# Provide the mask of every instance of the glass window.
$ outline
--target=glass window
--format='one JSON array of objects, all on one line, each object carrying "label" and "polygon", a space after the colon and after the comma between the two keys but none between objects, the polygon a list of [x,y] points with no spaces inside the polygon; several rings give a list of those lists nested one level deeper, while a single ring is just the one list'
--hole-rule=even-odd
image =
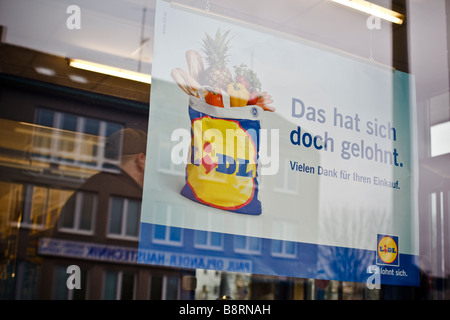
[{"label": "glass window", "polygon": [[298,194],[298,179],[293,178],[291,174],[290,175],[291,169],[291,161],[283,157],[280,157],[279,166],[279,170],[280,174],[276,176],[274,188],[274,191],[286,193],[291,194]]},{"label": "glass window", "polygon": [[176,300],[180,297],[178,297],[179,289],[179,281],[178,277],[174,276],[170,276],[165,278],[166,282],[166,295],[165,299],[168,300]]},{"label": "glass window", "polygon": [[194,239],[194,243],[197,248],[209,249],[216,250],[221,250],[223,247],[223,234],[221,233],[207,231],[197,230],[195,232]]},{"label": "glass window", "polygon": [[154,232],[153,239],[155,243],[162,243],[170,245],[182,245],[181,238],[182,240],[182,229],[178,227],[174,227],[162,225],[154,225]]},{"label": "glass window", "polygon": [[150,299],[153,300],[162,300],[163,284],[163,277],[161,276],[153,276],[151,277],[150,290]]},{"label": "glass window", "polygon": [[104,277],[104,285],[103,298],[106,300],[132,300],[135,296],[135,275],[134,273],[118,271],[106,271]]},{"label": "glass window", "polygon": [[117,297],[117,291],[118,273],[116,272],[106,272],[105,274],[104,287],[104,291],[103,298],[106,300],[115,300]]},{"label": "glass window", "polygon": [[97,194],[92,193],[77,191],[73,195],[65,204],[61,212],[61,217],[59,226],[60,230],[65,232],[86,233],[91,234],[93,231],[95,218],[97,214]]},{"label": "glass window", "polygon": [[66,164],[72,164],[81,167],[96,168],[100,169],[113,168],[118,164],[118,160],[105,155],[104,143],[106,138],[113,133],[123,128],[122,124],[109,122],[62,112],[43,109],[37,109],[36,123],[38,126],[34,130],[34,135],[33,154],[38,159],[46,158],[57,163]]},{"label": "glass window", "polygon": [[120,237],[136,239],[138,235],[139,227],[138,221],[140,212],[140,208],[141,204],[140,201],[125,198],[111,197],[110,201],[109,218],[108,225],[109,223],[108,234],[109,236],[113,236]]},{"label": "glass window", "polygon": [[35,229],[44,229],[53,226],[56,220],[58,219],[62,206],[73,192],[68,190],[55,189],[43,186],[39,186],[28,184],[23,190],[23,194],[24,204],[23,209],[22,222],[25,226],[32,227]]},{"label": "glass window", "polygon": [[240,253],[255,254],[259,254],[261,250],[261,245],[262,239],[260,238],[251,237],[238,235],[236,235],[232,238],[234,238],[234,245],[235,251]]},{"label": "glass window", "polygon": [[150,282],[150,300],[179,300],[179,277],[172,275],[151,275]]},{"label": "glass window", "polygon": [[[184,159],[176,160],[172,159],[172,156],[177,158],[181,156],[176,154],[172,155],[171,156],[171,152],[166,152],[172,149],[172,145],[170,144],[171,138],[169,134],[165,134],[161,133],[158,140],[160,152],[158,154],[158,170],[165,173],[172,175],[184,175],[185,165],[185,161],[188,159]],[[179,161],[181,163],[175,163]]]},{"label": "glass window", "polygon": [[[67,1],[15,0],[0,3],[0,299],[47,299],[64,300],[87,299],[215,299],[220,295],[249,299],[385,299],[450,300],[450,91],[449,64],[450,0],[371,0],[367,1],[405,14],[403,23],[398,25],[336,3],[347,1],[294,0],[245,2],[234,0],[176,1],[206,15],[244,22],[239,27],[263,30],[274,37],[268,42],[264,36],[258,44],[265,55],[280,48],[280,39],[299,41],[326,54],[349,57],[368,66],[407,73],[411,80],[409,88],[392,88],[390,81],[377,82],[370,69],[356,67],[312,68],[310,61],[299,61],[306,73],[292,71],[295,58],[281,51],[268,62],[255,55],[249,56],[250,64],[261,67],[258,71],[276,90],[277,122],[272,122],[281,129],[301,127],[304,139],[294,146],[288,135],[279,135],[280,151],[278,174],[258,180],[258,197],[277,196],[280,201],[272,201],[264,207],[274,211],[275,219],[258,225],[265,216],[255,216],[239,224],[235,212],[195,211],[197,230],[181,228],[192,222],[187,213],[198,203],[180,204],[179,199],[166,194],[152,203],[153,224],[144,238],[161,250],[156,256],[181,261],[196,256],[208,259],[209,264],[236,263],[268,258],[293,264],[304,253],[297,242],[284,239],[308,237],[319,242],[341,242],[342,238],[363,247],[367,227],[376,222],[386,230],[416,228],[419,236],[413,239],[400,238],[400,247],[418,251],[420,287],[383,285],[381,289],[370,289],[367,283],[254,274],[197,271],[198,289],[193,293],[182,290],[184,269],[135,263],[140,243],[141,189],[125,190],[117,185],[111,197],[79,189],[89,177],[100,174],[113,180],[125,170],[119,156],[107,153],[108,137],[124,128],[154,131],[149,124],[150,110],[164,110],[161,106],[178,100],[177,96],[164,93],[172,84],[169,71],[163,81],[155,76],[163,67],[155,59],[163,54],[166,61],[188,70],[186,55],[160,51],[154,36],[159,27],[187,28],[175,20],[156,25],[157,0],[78,1],[75,7]],[[360,140],[367,147],[379,143],[386,127],[374,108],[361,103],[366,96],[351,86],[338,91],[320,79],[335,78],[337,84],[358,74],[400,96],[412,93],[407,125],[414,129],[410,137],[398,136],[395,143],[417,160],[411,197],[418,223],[392,219],[385,210],[376,211],[369,203],[378,200],[370,193],[352,194],[341,177],[323,176],[314,183],[300,166],[312,159],[318,164],[327,164],[327,153],[339,156],[342,140],[353,140],[351,131],[341,126],[342,136],[334,135],[332,107],[336,106],[344,117],[348,115],[341,101],[354,101],[361,121],[361,134],[349,152],[357,153]],[[186,104],[171,104],[180,110],[155,121],[162,128],[148,138],[160,152],[153,154],[157,186],[174,188],[177,196],[185,181],[187,154],[170,154],[177,141],[172,141],[169,119],[175,127],[191,129],[187,115],[189,100],[180,89]],[[343,246],[336,250],[323,250],[310,260],[320,268],[329,258],[336,262],[336,270],[353,275],[364,273],[366,266],[354,266],[351,253]],[[150,84],[72,67],[74,58],[153,77]],[[348,223],[346,203],[338,207],[309,199],[310,207],[302,201],[311,189],[324,198],[341,200],[345,196],[363,201],[363,205],[355,210],[356,224]],[[65,262],[83,266],[81,290],[68,290]],[[292,116],[292,97],[304,100],[304,115],[299,118]],[[329,137],[328,150],[313,150],[316,136]],[[363,132],[367,119],[379,126],[370,137]],[[197,44],[181,38],[176,43],[201,50],[201,32]],[[397,198],[390,195],[378,202],[397,208]],[[237,232],[224,234],[213,231],[227,223]],[[319,122],[320,114],[310,112],[328,106],[325,124]],[[243,39],[237,46],[246,51],[254,39]],[[150,95],[160,90],[164,95],[150,106]],[[80,25],[69,10],[79,7],[81,15]],[[328,191],[329,181],[340,181],[335,193]],[[241,261],[215,259],[231,253]],[[230,54],[230,69],[241,62]],[[296,224],[285,215],[298,212]],[[199,180],[200,184],[215,179],[209,175]],[[357,167],[351,159],[345,173]],[[257,237],[262,231],[276,240]],[[313,219],[318,228],[305,228]],[[48,243],[46,252],[40,251],[42,242]],[[262,120],[261,129],[271,122]],[[310,212],[319,213],[302,220]],[[285,199],[291,199],[289,212]],[[232,51],[239,48],[231,41]],[[299,89],[291,92],[291,84]]]},{"label": "glass window", "polygon": [[158,213],[156,220],[157,224],[153,224],[153,242],[156,243],[165,244],[175,246],[182,246],[183,229],[174,225],[180,224],[183,218],[183,210],[184,210],[182,206],[165,203],[161,202],[154,203],[156,209]]}]

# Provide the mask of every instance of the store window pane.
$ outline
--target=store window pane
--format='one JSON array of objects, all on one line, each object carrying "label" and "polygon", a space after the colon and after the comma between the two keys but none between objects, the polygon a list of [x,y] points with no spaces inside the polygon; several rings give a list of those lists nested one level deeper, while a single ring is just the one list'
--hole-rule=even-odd
[{"label": "store window pane", "polygon": [[[108,159],[105,153],[105,140],[111,134],[123,128],[122,124],[72,114],[64,112],[54,111],[39,108],[37,111],[36,121],[39,126],[35,128],[34,132],[33,143],[34,156],[40,159],[47,158],[53,161],[82,167],[87,166],[89,167],[109,169],[117,171],[118,160],[117,156]],[[45,126],[49,128],[40,127]]]},{"label": "store window pane", "polygon": [[91,233],[93,229],[93,222],[96,216],[97,208],[97,194],[92,193],[77,191],[70,197],[64,205],[61,211],[60,226],[59,226],[62,231]]},{"label": "store window pane", "polygon": [[249,238],[249,249],[252,251],[259,251],[260,249],[261,240],[260,238],[250,237]]},{"label": "store window pane", "polygon": [[155,242],[164,243],[170,245],[179,245],[181,244],[182,236],[182,228],[160,225],[154,225],[154,231],[153,238]]},{"label": "store window pane", "polygon": [[120,295],[121,300],[132,300],[134,297],[134,274],[127,273],[123,273],[125,274],[122,274],[122,280],[121,284],[122,286],[121,290]]},{"label": "store window pane", "polygon": [[116,300],[117,282],[118,273],[109,271],[105,273],[104,286],[104,291],[103,298],[106,300]]},{"label": "store window pane", "polygon": [[211,232],[211,244],[212,246],[221,247],[222,245],[223,234],[215,232]]},{"label": "store window pane", "polygon": [[[243,21],[238,28],[266,31],[274,39],[266,42],[264,33],[259,44],[265,56],[251,55],[248,67],[255,67],[269,93],[274,92],[277,122],[272,128],[290,131],[280,137],[279,173],[270,177],[258,175],[259,196],[263,200],[277,197],[280,201],[264,202],[263,215],[249,219],[247,224],[234,223],[235,213],[225,214],[215,207],[211,213],[195,212],[202,219],[185,221],[189,211],[203,206],[187,202],[185,207],[176,205],[186,172],[186,166],[173,163],[170,152],[176,142],[171,140],[171,126],[189,128],[187,104],[171,104],[180,110],[156,121],[164,129],[151,136],[152,142],[162,152],[154,153],[157,188],[172,187],[177,197],[168,194],[157,200],[165,203],[154,207],[156,221],[148,238],[161,249],[165,247],[181,255],[192,249],[207,257],[234,254],[243,260],[252,255],[267,254],[277,262],[303,255],[296,242],[278,239],[312,239],[322,243],[331,239],[339,244],[349,241],[356,246],[375,251],[372,244],[358,240],[366,237],[372,221],[382,221],[382,231],[398,230],[402,233],[417,225],[419,237],[400,237],[400,248],[408,253],[419,247],[420,287],[384,285],[382,290],[369,290],[365,283],[317,280],[252,274],[246,278],[239,273],[225,276],[199,275],[199,288],[208,288],[208,298],[214,298],[227,288],[233,297],[254,297],[293,299],[450,299],[450,189],[450,123],[449,64],[450,0],[368,0],[372,3],[403,13],[406,17],[402,25],[396,25],[330,1],[260,1],[246,5],[236,0],[197,1],[178,0],[182,5],[191,6],[203,16]],[[139,243],[140,202],[118,193],[111,199],[100,199],[100,194],[73,191],[92,175],[99,173],[119,173],[119,157],[105,153],[107,137],[123,128],[155,129],[149,125],[150,110],[164,110],[162,100],[150,106],[150,89],[153,97],[166,83],[156,76],[158,70],[178,66],[188,71],[184,52],[162,50],[154,41],[155,27],[168,31],[190,27],[169,19],[162,25],[155,26],[156,1],[81,1],[81,30],[69,29],[70,14],[66,12],[69,2],[21,0],[0,2],[0,257],[0,299],[122,299],[147,298],[156,299],[177,299],[185,295],[175,269],[158,266],[138,266],[115,251],[120,243],[133,255]],[[401,134],[387,149],[397,148],[401,162],[407,157],[416,158],[414,177],[414,191],[409,193],[411,206],[396,205],[403,199],[396,190],[379,200],[383,209],[378,212],[375,194],[356,187],[357,195],[349,191],[350,180],[322,176],[318,184],[309,183],[317,174],[296,171],[291,161],[308,165],[312,162],[338,170],[359,171],[356,163],[368,162],[368,158],[350,159],[346,169],[328,161],[330,154],[339,157],[344,139],[355,143],[353,153],[381,143],[385,122],[377,107],[368,106],[372,100],[352,85],[336,90],[345,81],[361,73],[376,86],[386,86],[394,101],[412,92],[410,113],[403,118],[401,113],[394,116],[414,131],[410,136]],[[314,55],[308,60],[276,50],[286,40],[302,44],[327,55],[349,57],[354,63],[350,69],[337,65],[326,68],[325,58],[314,67]],[[72,67],[69,63],[74,57],[153,76],[151,85]],[[66,262],[95,266],[98,277],[88,278],[82,268],[82,290],[67,290]],[[377,80],[369,69],[360,67],[359,63],[396,74],[399,70],[411,80],[409,86],[398,88]],[[334,150],[314,150],[314,142],[299,139],[296,147],[289,139],[289,132],[300,126],[304,138],[329,135],[334,141]],[[229,69],[249,52],[255,39],[239,39],[239,34],[230,42]],[[359,128],[333,128],[333,107],[347,117],[360,116]],[[126,271],[137,269],[152,280],[141,298],[136,291],[137,276]],[[363,204],[356,216],[362,220],[350,223],[345,211],[359,200]],[[304,100],[304,115],[292,117],[291,101],[293,97]],[[51,237],[54,252],[46,255],[39,251],[41,240]],[[419,222],[396,219],[398,214],[411,210]],[[179,226],[199,226],[193,238]],[[319,200],[310,199],[310,206],[305,205],[304,198],[312,189]],[[229,226],[231,237],[209,231]],[[261,230],[275,239],[268,241],[246,235],[259,235]],[[116,253],[115,260],[104,262],[96,256]],[[367,121],[378,124],[378,130],[368,135]],[[391,220],[383,206],[393,206],[396,216]],[[310,112],[326,109],[326,121],[321,122],[320,114]],[[342,271],[359,277],[365,269]],[[185,47],[201,49],[201,33],[197,42]],[[165,55],[166,67],[156,61],[159,54]],[[393,167],[387,174],[395,176],[403,169]],[[274,219],[257,227],[257,223],[271,215]],[[163,102],[174,101],[177,97],[166,95]],[[406,259],[401,256],[399,270],[404,269]],[[185,45],[189,39],[176,39],[178,45]],[[270,122],[269,117],[260,124],[263,130]],[[302,72],[295,72],[296,64],[303,64]],[[337,192],[329,192],[329,186],[335,183]],[[335,259],[331,250],[323,259]],[[336,78],[336,88],[329,85],[332,78]],[[283,214],[293,214],[284,223]],[[400,181],[402,193],[406,188],[405,182]],[[318,229],[306,227],[317,222]],[[288,145],[292,152],[283,153]]]},{"label": "store window pane", "polygon": [[235,249],[244,250],[246,247],[246,238],[245,236],[235,235],[234,238],[234,243]]},{"label": "store window pane", "polygon": [[195,246],[199,248],[208,249],[218,250],[222,249],[223,238],[223,234],[215,232],[206,231],[200,230],[196,230],[195,233],[194,242],[195,240]]},{"label": "store window pane", "polygon": [[41,109],[38,111],[38,115],[37,124],[44,126],[51,127],[55,126],[54,125],[54,112],[49,110]]},{"label": "store window pane", "polygon": [[196,236],[195,240],[197,245],[206,245],[207,243],[207,232],[205,231],[200,230],[196,230],[195,235]]},{"label": "store window pane", "polygon": [[81,209],[80,216],[79,228],[82,230],[91,230],[94,210],[96,196],[94,194],[90,193],[83,193],[82,205]]},{"label": "store window pane", "polygon": [[160,225],[154,225],[154,239],[157,240],[165,240],[166,234],[166,226]]},{"label": "store window pane", "polygon": [[286,241],[284,242],[285,246],[285,250],[286,254],[290,255],[294,255],[295,254],[295,250],[296,246],[295,242],[290,241]]},{"label": "store window pane", "polygon": [[62,229],[63,228],[72,229],[74,228],[74,224],[75,218],[74,220],[76,208],[76,201],[68,201],[65,205],[65,206],[62,212],[60,221]]},{"label": "store window pane", "polygon": [[[60,122],[61,123],[59,127],[61,128],[59,139],[59,150],[63,152],[70,152],[68,153],[74,152],[75,148],[75,137],[72,132],[77,131],[77,117],[67,114],[60,114],[61,117]],[[62,156],[65,160],[73,161],[73,158],[69,158],[68,156],[63,153]]]},{"label": "store window pane", "polygon": [[135,289],[135,274],[126,272],[118,271],[106,271],[104,279],[105,279],[103,296],[105,300],[129,300],[134,299]]},{"label": "store window pane", "polygon": [[[68,199],[72,196],[74,192],[73,190],[59,189],[54,189],[50,188],[49,191],[48,203],[46,211],[47,211],[46,222],[46,227],[54,227],[61,215],[61,210],[65,204],[71,205],[68,203]],[[90,214],[93,215],[95,207],[90,209]],[[71,209],[73,210],[73,206]]]},{"label": "store window pane", "polygon": [[171,227],[170,230],[170,239],[171,241],[180,242],[181,240],[181,228],[175,227]]},{"label": "store window pane", "polygon": [[[49,130],[44,129],[39,127],[35,129],[34,142],[37,147],[47,149],[51,149],[51,135],[49,135]],[[52,128],[54,125],[54,118],[55,116],[53,111],[45,110],[39,110],[37,118],[37,124],[43,126]]]},{"label": "store window pane", "polygon": [[54,295],[54,299],[59,300],[66,300],[68,297],[68,289],[66,283],[68,275],[65,268],[63,267],[57,267],[56,269],[55,276]]},{"label": "store window pane", "polygon": [[84,134],[82,140],[80,143],[81,153],[83,156],[81,163],[91,165],[95,165],[95,158],[98,157],[100,129],[100,124],[98,120],[94,119],[85,118],[83,121],[83,132]]},{"label": "store window pane", "polygon": [[116,198],[112,198],[111,201],[110,209],[109,226],[109,233],[111,234],[115,234],[120,235],[121,231],[122,224],[123,206],[123,199]]},{"label": "store window pane", "polygon": [[178,298],[178,289],[179,281],[178,277],[174,276],[169,276],[171,277],[167,277],[166,294],[165,300],[177,300]]},{"label": "store window pane", "polygon": [[163,277],[161,276],[153,276],[151,277],[150,294],[150,299],[153,300],[162,300],[163,284]]},{"label": "store window pane", "polygon": [[276,253],[281,254],[282,252],[282,241],[280,240],[275,239],[271,240],[272,253]]},{"label": "store window pane", "polygon": [[128,200],[128,204],[126,222],[126,235],[129,236],[137,236],[138,234],[139,223],[140,215],[140,201],[132,200]]},{"label": "store window pane", "polygon": [[76,131],[77,129],[77,117],[73,115],[67,114],[61,114],[61,124],[59,127],[64,130]]},{"label": "store window pane", "polygon": [[99,121],[94,119],[88,119],[88,118],[84,120],[84,124],[83,133],[86,133],[92,135],[99,135]]},{"label": "store window pane", "polygon": [[156,202],[154,205],[155,210],[159,213],[156,217],[156,223],[158,223],[154,225],[153,241],[157,243],[164,243],[168,245],[173,245],[178,246],[182,245],[183,229],[179,227],[175,227],[174,225],[181,225],[183,220],[183,215],[184,209],[182,206],[178,205],[160,202]]},{"label": "store window pane", "polygon": [[109,234],[116,236],[136,238],[138,235],[140,207],[140,201],[129,199],[124,198],[112,197],[110,200],[109,227]]},{"label": "store window pane", "polygon": [[114,133],[118,131],[123,128],[123,125],[109,122],[107,122],[106,125],[106,132],[105,136],[108,137],[112,135]]},{"label": "store window pane", "polygon": [[35,186],[30,186],[29,190],[32,190],[31,206],[30,217],[28,222],[36,226],[42,226],[45,221],[48,197],[48,188]]}]

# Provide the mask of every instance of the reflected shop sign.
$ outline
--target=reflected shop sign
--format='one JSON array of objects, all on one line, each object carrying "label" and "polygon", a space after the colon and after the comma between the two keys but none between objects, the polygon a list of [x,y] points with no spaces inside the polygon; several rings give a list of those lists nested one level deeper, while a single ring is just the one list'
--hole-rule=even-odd
[{"label": "reflected shop sign", "polygon": [[168,251],[146,250],[137,250],[137,248],[126,247],[122,246],[106,245],[96,243],[46,238],[41,238],[39,243],[38,250],[39,254],[98,261],[117,263],[121,263],[134,264],[138,261],[145,264],[151,264],[164,265],[174,267],[200,269],[213,269],[223,271],[240,272],[249,273],[252,269],[252,265],[250,260],[238,259],[230,259],[226,258],[202,255],[193,255]]},{"label": "reflected shop sign", "polygon": [[139,263],[232,271],[261,274],[359,282],[366,282],[377,269],[382,284],[419,285],[417,214],[417,163],[415,145],[415,83],[411,75],[307,41],[201,10],[163,1],[157,1],[147,155],[138,252],[154,251],[184,255],[187,261],[205,261],[202,265],[174,263],[177,258],[149,259],[143,254],[136,257]]}]

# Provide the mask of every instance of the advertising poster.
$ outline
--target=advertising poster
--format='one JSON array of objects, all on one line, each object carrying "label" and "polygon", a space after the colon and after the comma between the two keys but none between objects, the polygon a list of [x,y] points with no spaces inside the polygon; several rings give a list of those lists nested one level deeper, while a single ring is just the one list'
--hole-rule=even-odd
[{"label": "advertising poster", "polygon": [[175,267],[359,282],[367,282],[415,286],[419,284],[416,186],[414,78],[410,75],[300,39],[203,11],[163,1],[157,1],[147,155],[142,207],[138,262]]}]

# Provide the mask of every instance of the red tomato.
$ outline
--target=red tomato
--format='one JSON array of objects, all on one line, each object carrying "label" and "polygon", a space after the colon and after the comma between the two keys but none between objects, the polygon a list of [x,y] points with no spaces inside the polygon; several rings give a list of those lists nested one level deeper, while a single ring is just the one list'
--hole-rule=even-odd
[{"label": "red tomato", "polygon": [[247,105],[256,105],[257,103],[258,98],[259,96],[259,92],[255,91],[252,91],[250,94],[249,99],[247,103]]},{"label": "red tomato", "polygon": [[222,95],[221,93],[217,93],[213,91],[209,91],[205,98],[205,100],[206,102],[211,105],[223,108],[224,107],[223,102]]}]

